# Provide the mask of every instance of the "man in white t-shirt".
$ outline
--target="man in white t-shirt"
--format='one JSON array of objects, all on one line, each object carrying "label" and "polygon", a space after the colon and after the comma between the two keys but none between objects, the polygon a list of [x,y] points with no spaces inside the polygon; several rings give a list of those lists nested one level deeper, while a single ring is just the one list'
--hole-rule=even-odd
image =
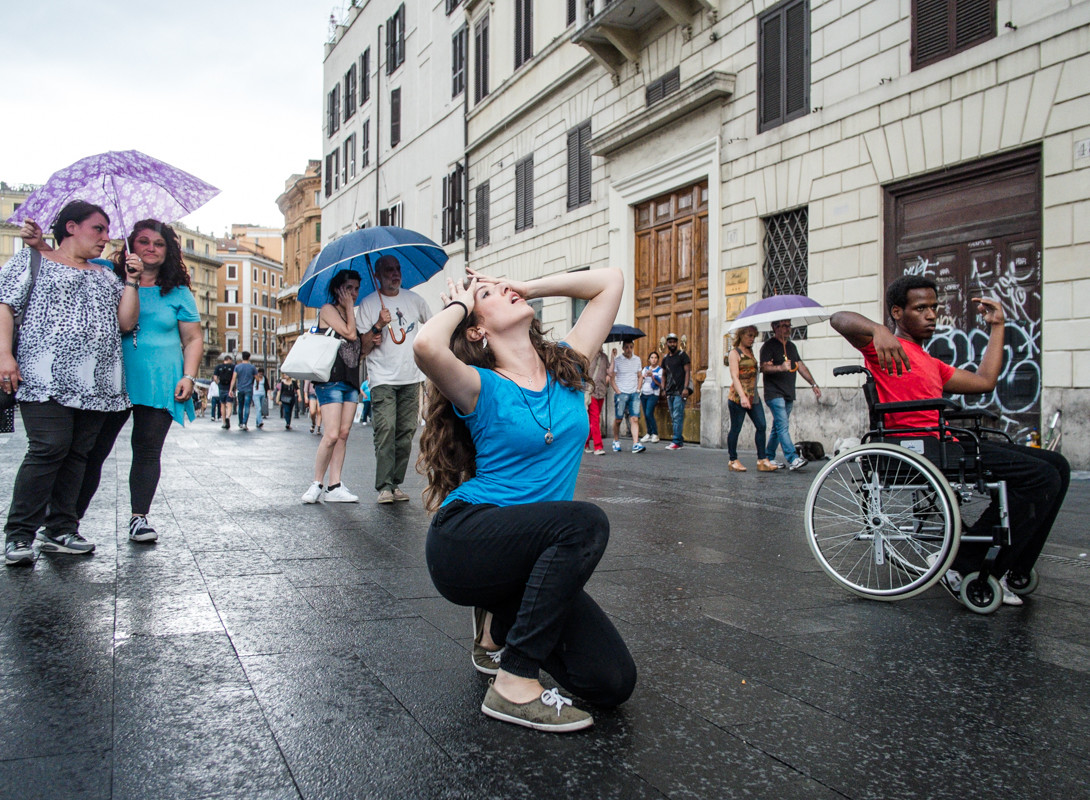
[{"label": "man in white t-shirt", "polygon": [[409,501],[409,496],[399,488],[406,474],[414,434],[418,424],[420,386],[423,376],[416,365],[413,354],[413,341],[422,324],[432,316],[426,302],[417,294],[401,287],[401,265],[395,256],[383,255],[374,266],[380,290],[363,298],[355,313],[357,329],[370,331],[361,337],[362,352],[366,359],[371,396],[376,463],[377,503]]},{"label": "man in white t-shirt", "polygon": [[619,433],[620,423],[623,418],[628,417],[629,431],[633,442],[631,450],[634,454],[644,452],[646,448],[638,440],[639,400],[639,387],[642,364],[640,358],[633,353],[633,340],[625,340],[622,345],[622,354],[618,356],[614,348],[608,374],[610,383],[614,393],[615,416],[613,426],[613,452],[620,452]]}]

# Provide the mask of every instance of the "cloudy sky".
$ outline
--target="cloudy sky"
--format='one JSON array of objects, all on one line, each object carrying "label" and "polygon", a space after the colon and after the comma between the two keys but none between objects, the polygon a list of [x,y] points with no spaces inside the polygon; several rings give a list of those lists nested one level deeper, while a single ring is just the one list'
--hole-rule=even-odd
[{"label": "cloudy sky", "polygon": [[3,13],[6,28],[0,56],[0,180],[10,183],[43,183],[52,172],[80,158],[108,150],[136,149],[186,170],[221,189],[221,194],[182,222],[220,236],[232,222],[281,226],[283,219],[274,202],[291,173],[302,173],[309,158],[321,158],[323,48],[331,11],[342,3],[332,0],[191,0],[185,3],[140,3],[135,0],[41,0],[13,5]]}]

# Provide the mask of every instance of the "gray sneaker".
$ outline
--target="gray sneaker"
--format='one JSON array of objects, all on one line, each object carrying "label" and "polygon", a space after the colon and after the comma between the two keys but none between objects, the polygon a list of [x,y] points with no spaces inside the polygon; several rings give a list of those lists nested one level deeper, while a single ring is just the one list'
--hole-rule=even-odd
[{"label": "gray sneaker", "polygon": [[86,540],[77,532],[55,535],[49,534],[43,529],[37,533],[36,539],[41,542],[40,551],[45,552],[72,554],[89,554],[95,550],[95,544]]},{"label": "gray sneaker", "polygon": [[5,564],[11,566],[32,566],[36,558],[35,552],[33,548],[33,540],[23,539],[18,539],[7,542],[5,546]]},{"label": "gray sneaker", "polygon": [[526,703],[514,703],[502,697],[491,684],[480,708],[485,715],[499,720],[541,731],[561,733],[576,731],[592,726],[594,721],[590,714],[574,707],[571,700],[561,695],[558,688],[544,690],[540,697]]},{"label": "gray sneaker", "polygon": [[800,456],[796,456],[796,457],[788,466],[789,471],[796,471],[806,466],[808,461]]},{"label": "gray sneaker", "polygon": [[493,676],[498,673],[503,649],[492,651],[486,649],[480,643],[483,636],[483,626],[488,612],[484,609],[474,606],[473,611],[474,641],[471,659],[475,669],[483,674]]}]

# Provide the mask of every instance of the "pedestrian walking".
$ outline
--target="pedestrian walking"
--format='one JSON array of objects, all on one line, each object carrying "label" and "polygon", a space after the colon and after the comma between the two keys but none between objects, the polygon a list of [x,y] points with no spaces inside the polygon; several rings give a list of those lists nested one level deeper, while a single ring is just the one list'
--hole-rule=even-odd
[{"label": "pedestrian walking", "polygon": [[626,420],[632,441],[631,453],[640,453],[645,451],[645,446],[639,442],[638,423],[640,412],[639,390],[642,365],[639,356],[634,354],[633,340],[623,340],[622,351],[620,355],[613,349],[610,363],[609,378],[614,394],[613,451],[620,452],[619,433],[622,420]]},{"label": "pedestrian walking", "polygon": [[294,406],[300,401],[298,383],[294,378],[282,374],[275,391],[274,400],[279,406],[281,415],[284,421],[285,430],[291,430]]},{"label": "pedestrian walking", "polygon": [[371,392],[376,470],[375,486],[378,503],[404,502],[411,499],[401,488],[407,469],[413,440],[419,421],[420,387],[423,376],[413,359],[412,346],[420,328],[432,315],[423,297],[401,286],[402,276],[400,263],[395,256],[385,255],[376,260],[375,269],[378,290],[366,296],[354,313],[359,330],[368,332],[361,340]]},{"label": "pedestrian walking", "polygon": [[729,472],[744,472],[748,470],[738,459],[737,444],[745,418],[749,416],[755,427],[755,444],[758,458],[757,469],[768,473],[778,468],[767,458],[765,449],[766,423],[762,405],[757,395],[758,364],[752,349],[758,331],[755,326],[749,326],[736,331],[728,358],[731,386],[728,396],[728,406],[730,418],[730,430],[728,436]]},{"label": "pedestrian walking", "polygon": [[310,420],[310,433],[321,435],[322,425],[321,409],[315,389],[315,385],[312,381],[308,380],[304,382],[304,392],[307,402],[307,408]]},{"label": "pedestrian walking", "polygon": [[684,446],[683,432],[685,413],[685,403],[692,392],[691,385],[691,359],[685,351],[679,349],[679,340],[676,333],[671,332],[666,336],[667,354],[662,361],[665,380],[665,390],[672,423],[672,441],[665,448],[669,450],[678,450]]},{"label": "pedestrian walking", "polygon": [[259,367],[256,371],[256,374],[253,386],[253,401],[255,412],[255,424],[258,429],[263,428],[263,421],[269,412],[267,396],[269,388],[268,383],[264,369]]},{"label": "pedestrian walking", "polygon": [[609,361],[603,349],[599,348],[590,360],[588,371],[589,380],[587,386],[589,396],[587,409],[589,424],[589,433],[584,452],[592,452],[596,455],[605,455],[601,430],[601,416],[602,408],[609,386]]},{"label": "pedestrian walking", "polygon": [[[134,254],[127,263],[131,276],[123,283],[110,269],[90,262],[101,254],[108,241],[109,218],[99,206],[75,200],[62,209],[52,227],[56,249],[42,255],[34,274],[30,248],[23,248],[0,269],[0,388],[16,396],[29,444],[15,478],[5,529],[5,564],[32,566],[36,557],[33,544],[37,537],[44,552],[90,554],[96,547],[79,533],[76,503],[89,454],[109,412],[123,411],[131,405],[122,381],[121,332],[135,328],[139,313],[139,278],[144,266]],[[14,336],[14,314],[24,315],[17,343]]]},{"label": "pedestrian walking", "polygon": [[222,428],[230,430],[233,407],[232,383],[234,379],[234,362],[232,354],[223,354],[222,363],[215,367],[213,381],[217,382],[220,410],[223,421]]},{"label": "pedestrian walking", "polygon": [[764,376],[764,398],[773,415],[773,424],[766,448],[768,459],[775,459],[777,447],[782,449],[785,464],[792,472],[807,465],[807,460],[797,453],[789,433],[789,421],[796,395],[796,373],[801,374],[813,388],[816,399],[821,400],[821,389],[800,357],[796,346],[790,338],[791,330],[791,320],[779,320],[772,324],[773,337],[763,344],[760,353],[761,371]]},{"label": "pedestrian walking", "polygon": [[211,421],[214,422],[218,420],[220,415],[220,400],[219,387],[215,377],[210,382],[207,388],[207,397]]},{"label": "pedestrian walking", "polygon": [[[623,289],[623,275],[615,268],[565,273],[525,282],[503,281],[468,270],[469,283],[448,281],[449,303],[422,329],[414,347],[418,362],[432,383],[419,465],[428,479],[425,501],[434,514],[424,550],[432,581],[443,596],[457,604],[475,607],[473,664],[479,671],[495,675],[481,706],[486,716],[539,730],[567,732],[592,726],[594,719],[557,688],[545,689],[538,679],[543,668],[566,690],[601,706],[616,706],[629,698],[637,678],[634,662],[618,631],[583,588],[607,547],[609,519],[596,505],[572,500],[588,424],[581,410],[588,357],[598,352],[615,318]],[[588,301],[576,324],[560,344],[546,340],[527,300],[551,295]]]},{"label": "pedestrian walking", "polygon": [[244,350],[241,354],[241,362],[235,365],[229,391],[229,397],[234,397],[237,401],[239,426],[242,431],[249,431],[248,423],[250,408],[253,400],[254,386],[257,370],[250,362],[251,353]]},{"label": "pedestrian walking", "polygon": [[358,496],[349,491],[342,483],[342,472],[347,443],[359,397],[359,367],[361,356],[361,342],[353,311],[360,288],[360,274],[352,270],[343,270],[335,275],[329,284],[330,302],[323,305],[319,313],[319,334],[332,328],[335,337],[341,341],[328,381],[315,383],[314,388],[320,406],[325,429],[316,452],[313,481],[302,497],[303,503],[312,504],[321,500],[325,502],[358,502]]}]

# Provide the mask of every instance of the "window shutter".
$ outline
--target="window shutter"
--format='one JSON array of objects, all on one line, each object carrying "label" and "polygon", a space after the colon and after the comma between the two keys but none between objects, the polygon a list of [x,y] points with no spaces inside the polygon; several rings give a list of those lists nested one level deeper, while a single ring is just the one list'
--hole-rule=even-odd
[{"label": "window shutter", "polygon": [[370,48],[368,47],[363,53],[360,58],[360,102],[361,106],[369,99],[370,93]]},{"label": "window shutter", "polygon": [[576,0],[567,0],[567,24],[570,25],[576,21],[576,7],[577,5]]},{"label": "window shutter", "polygon": [[390,101],[390,113],[391,117],[390,126],[390,143],[391,147],[396,147],[399,143],[401,139],[401,88],[391,90]]},{"label": "window shutter", "polygon": [[476,245],[480,247],[488,244],[490,235],[489,227],[490,221],[490,192],[489,181],[478,186],[475,193],[476,217]]},{"label": "window shutter", "polygon": [[954,47],[958,51],[995,36],[996,12],[996,3],[992,0],[959,0],[956,4],[955,27],[956,33]]},{"label": "window shutter", "polygon": [[479,102],[489,94],[488,72],[489,68],[489,43],[488,18],[486,14],[476,25],[474,29],[475,52],[474,57],[474,102]]},{"label": "window shutter", "polygon": [[515,230],[520,231],[533,225],[533,202],[534,198],[533,185],[533,156],[531,155],[516,164],[515,176],[516,182],[516,211]]},{"label": "window shutter", "polygon": [[775,15],[762,21],[760,43],[762,50],[760,61],[761,69],[760,85],[762,90],[760,109],[761,130],[782,122],[781,101],[781,36],[782,16]]},{"label": "window shutter", "polygon": [[367,167],[369,162],[369,119],[364,121],[362,128],[361,143],[361,169]]},{"label": "window shutter", "polygon": [[451,215],[450,177],[444,175],[442,187],[442,199],[443,209],[441,225],[441,231],[442,243],[446,244],[450,243]]},{"label": "window shutter", "polygon": [[809,104],[809,83],[808,74],[809,52],[809,39],[806,8],[803,2],[785,8],[785,35],[784,56],[785,68],[784,115],[785,121],[806,112]]},{"label": "window shutter", "polygon": [[516,69],[532,58],[532,0],[515,0],[515,65]]},{"label": "window shutter", "polygon": [[916,0],[916,21],[915,63],[919,65],[948,55],[950,35],[950,7],[952,0]]},{"label": "window shutter", "polygon": [[996,33],[996,0],[913,0],[912,13],[912,68],[917,69],[995,37]]},{"label": "window shutter", "polygon": [[388,76],[394,69],[394,64],[396,45],[395,41],[396,31],[395,17],[389,17],[386,23],[386,46],[385,50],[386,70]]},{"label": "window shutter", "polygon": [[592,172],[589,148],[591,136],[591,123],[587,121],[568,132],[567,149],[568,209],[570,210],[590,202],[591,198],[591,184]]}]

